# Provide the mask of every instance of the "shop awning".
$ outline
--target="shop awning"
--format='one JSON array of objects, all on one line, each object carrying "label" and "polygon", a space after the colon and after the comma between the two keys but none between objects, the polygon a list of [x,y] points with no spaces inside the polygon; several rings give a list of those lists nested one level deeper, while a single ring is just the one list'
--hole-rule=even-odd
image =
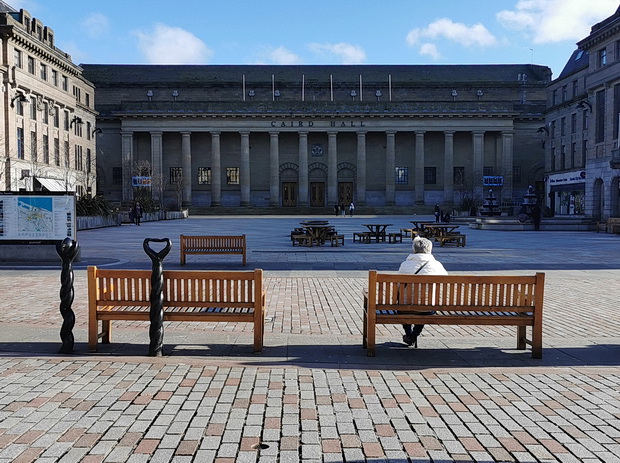
[{"label": "shop awning", "polygon": [[48,191],[53,192],[63,192],[68,191],[64,183],[59,180],[55,179],[39,177],[35,177],[38,182]]}]

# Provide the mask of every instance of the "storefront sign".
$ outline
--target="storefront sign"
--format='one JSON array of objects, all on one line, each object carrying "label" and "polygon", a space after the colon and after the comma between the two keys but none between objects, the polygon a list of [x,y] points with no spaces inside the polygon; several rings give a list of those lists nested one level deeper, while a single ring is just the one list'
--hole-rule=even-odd
[{"label": "storefront sign", "polygon": [[552,186],[563,185],[577,183],[585,183],[586,179],[585,171],[581,171],[577,172],[572,172],[557,174],[553,174],[548,176],[548,183]]}]

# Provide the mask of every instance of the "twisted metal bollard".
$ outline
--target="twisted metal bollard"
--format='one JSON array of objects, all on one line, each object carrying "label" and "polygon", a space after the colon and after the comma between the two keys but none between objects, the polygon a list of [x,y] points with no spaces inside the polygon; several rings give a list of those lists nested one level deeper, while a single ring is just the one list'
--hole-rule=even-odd
[{"label": "twisted metal bollard", "polygon": [[[150,297],[151,306],[150,309],[150,328],[149,333],[150,339],[149,356],[163,356],[163,336],[164,332],[163,325],[163,261],[171,249],[172,244],[171,240],[167,238],[161,239],[154,239],[146,238],[143,243],[143,247],[147,255],[151,258],[152,262],[151,290]],[[166,243],[163,249],[156,251],[151,248],[149,242],[161,242]]]},{"label": "twisted metal bollard", "polygon": [[72,330],[75,324],[75,315],[71,307],[74,299],[74,276],[72,268],[72,263],[78,252],[79,246],[77,242],[68,237],[56,244],[56,250],[62,261],[60,300],[60,311],[63,318],[63,322],[60,333],[62,345],[58,353],[65,354],[73,353],[74,341]]}]

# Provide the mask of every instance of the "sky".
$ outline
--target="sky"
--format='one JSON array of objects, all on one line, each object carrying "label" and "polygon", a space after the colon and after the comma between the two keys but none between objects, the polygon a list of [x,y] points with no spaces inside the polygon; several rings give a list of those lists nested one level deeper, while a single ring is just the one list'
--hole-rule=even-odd
[{"label": "sky", "polygon": [[617,0],[357,0],[165,0],[4,0],[16,9],[24,8],[54,31],[56,46],[70,55],[75,63],[104,64],[310,64],[516,64],[531,63],[549,66],[556,79],[576,47],[575,43],[589,35],[591,26],[613,14],[620,5]]}]

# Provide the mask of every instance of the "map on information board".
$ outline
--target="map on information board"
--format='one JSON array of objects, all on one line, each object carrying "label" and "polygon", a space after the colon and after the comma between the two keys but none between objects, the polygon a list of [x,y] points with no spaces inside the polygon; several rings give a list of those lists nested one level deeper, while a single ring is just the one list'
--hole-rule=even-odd
[{"label": "map on information board", "polygon": [[71,193],[47,193],[31,192],[21,193],[0,192],[0,245],[15,242],[35,242],[40,243],[61,241],[67,238],[75,239],[76,224],[75,207],[75,196]]}]

